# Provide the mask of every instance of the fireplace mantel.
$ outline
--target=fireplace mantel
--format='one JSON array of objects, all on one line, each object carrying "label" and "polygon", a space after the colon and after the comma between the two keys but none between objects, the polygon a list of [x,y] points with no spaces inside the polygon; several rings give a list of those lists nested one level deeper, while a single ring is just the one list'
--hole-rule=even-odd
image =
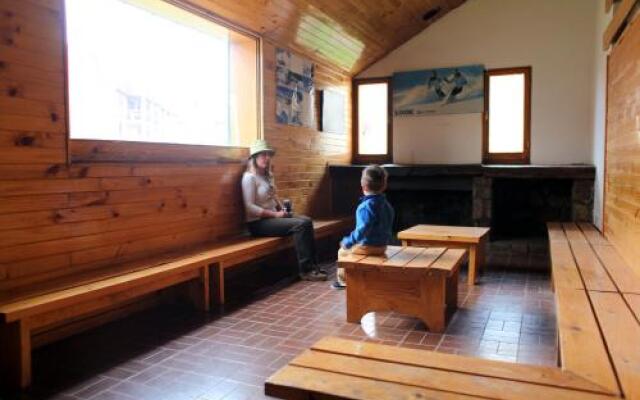
[{"label": "fireplace mantel", "polygon": [[[588,164],[574,164],[552,165],[535,164],[521,165],[503,165],[493,164],[489,165],[477,164],[385,164],[384,167],[391,177],[428,176],[457,176],[476,177],[483,176],[495,178],[556,178],[579,179],[595,179],[595,166]],[[331,176],[342,176],[354,174],[358,177],[365,165],[347,165],[337,164],[328,166]]]}]

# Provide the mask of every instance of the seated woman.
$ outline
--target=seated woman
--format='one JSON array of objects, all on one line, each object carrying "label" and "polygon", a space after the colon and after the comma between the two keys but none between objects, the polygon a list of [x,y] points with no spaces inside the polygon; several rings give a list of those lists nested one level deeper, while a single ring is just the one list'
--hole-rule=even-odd
[{"label": "seated woman", "polygon": [[247,169],[242,176],[242,188],[246,219],[250,233],[254,236],[286,236],[293,235],[295,250],[297,258],[299,275],[302,280],[318,281],[327,279],[327,274],[318,268],[316,261],[316,251],[313,227],[311,219],[305,216],[292,215],[284,210],[282,205],[277,196],[271,168],[271,160],[275,153],[265,140],[258,140],[251,146]]}]

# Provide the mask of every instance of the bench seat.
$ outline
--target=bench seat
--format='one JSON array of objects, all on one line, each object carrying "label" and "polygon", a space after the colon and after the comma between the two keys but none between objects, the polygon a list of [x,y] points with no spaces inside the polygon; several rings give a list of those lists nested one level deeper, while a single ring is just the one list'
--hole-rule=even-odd
[{"label": "bench seat", "polygon": [[[3,383],[12,386],[27,387],[31,380],[31,361],[32,337],[34,332],[49,327],[55,327],[66,321],[100,311],[153,292],[187,282],[191,282],[188,287],[188,296],[196,307],[202,310],[208,310],[211,302],[224,303],[224,269],[257,259],[293,246],[292,238],[262,238],[240,237],[223,242],[204,244],[186,251],[170,253],[140,261],[127,263],[95,271],[86,271],[71,277],[55,280],[24,290],[4,291],[0,296],[0,355],[0,371]],[[348,218],[320,221],[313,221],[316,238],[341,234],[349,228],[352,220]],[[216,275],[210,278],[212,272]]]},{"label": "bench seat", "polygon": [[556,368],[518,364],[448,354],[328,337],[322,339],[269,378],[265,384],[265,394],[284,399],[328,398],[335,399],[475,399],[479,398],[500,399],[611,399],[610,394],[603,388],[574,374],[568,374]]},{"label": "bench seat", "polygon": [[[640,398],[640,321],[637,302],[640,290],[640,274],[626,263],[606,238],[589,223],[548,223],[550,250],[560,341],[560,355],[563,368],[589,379],[626,398]],[[565,269],[565,273],[579,278],[567,285],[568,280],[555,272],[558,267]],[[569,256],[574,262],[568,261]]]}]

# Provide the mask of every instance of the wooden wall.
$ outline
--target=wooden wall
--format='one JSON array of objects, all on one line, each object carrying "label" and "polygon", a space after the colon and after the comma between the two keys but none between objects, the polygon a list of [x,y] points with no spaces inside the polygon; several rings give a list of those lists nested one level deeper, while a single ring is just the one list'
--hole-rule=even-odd
[{"label": "wooden wall", "polygon": [[628,27],[619,42],[613,49],[610,55],[608,69],[608,101],[607,122],[605,207],[604,216],[605,234],[621,253],[626,260],[640,273],[640,99],[640,18],[635,18],[634,22]]},{"label": "wooden wall", "polygon": [[[189,246],[236,233],[243,228],[239,181],[244,168],[242,156],[202,162],[143,163],[119,162],[67,163],[67,145],[62,0],[0,0],[0,240],[0,291],[32,287],[42,281]],[[325,165],[331,161],[348,162],[350,135],[329,135],[310,129],[275,124],[274,44],[266,42],[264,46],[264,133],[277,149],[276,176],[282,196],[292,198],[298,211],[318,215],[327,213],[330,195]],[[317,68],[316,87],[335,86],[349,95],[349,76],[322,63]],[[348,107],[344,115],[351,116]]]},{"label": "wooden wall", "polygon": [[339,90],[345,95],[345,117],[346,125],[344,134],[323,133],[313,129],[277,124],[275,118],[275,48],[273,44],[265,43],[263,59],[264,63],[264,136],[277,150],[274,166],[275,176],[279,194],[282,198],[291,198],[296,212],[309,213],[313,215],[328,215],[330,211],[331,190],[326,166],[327,162],[336,163],[346,163],[350,162],[351,146],[350,77],[317,63],[316,76],[317,89],[329,87]]}]

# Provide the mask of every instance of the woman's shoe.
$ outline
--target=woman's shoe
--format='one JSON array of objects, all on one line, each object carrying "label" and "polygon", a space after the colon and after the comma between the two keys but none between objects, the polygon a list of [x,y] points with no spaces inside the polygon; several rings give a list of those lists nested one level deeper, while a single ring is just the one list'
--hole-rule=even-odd
[{"label": "woman's shoe", "polygon": [[319,271],[312,271],[301,274],[300,275],[300,279],[306,281],[326,281],[327,279],[327,274]]},{"label": "woman's shoe", "polygon": [[344,284],[336,280],[331,285],[331,287],[337,290],[342,290],[346,288],[346,284]]}]

